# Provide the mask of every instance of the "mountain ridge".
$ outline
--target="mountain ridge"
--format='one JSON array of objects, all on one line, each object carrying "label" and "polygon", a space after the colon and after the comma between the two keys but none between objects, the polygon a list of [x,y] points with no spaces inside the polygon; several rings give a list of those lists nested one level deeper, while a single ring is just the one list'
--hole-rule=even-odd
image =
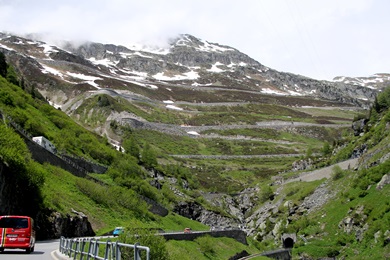
[{"label": "mountain ridge", "polygon": [[[49,76],[75,84],[81,81],[97,89],[106,87],[113,88],[112,83],[110,79],[119,81],[123,84],[136,84],[156,89],[160,85],[172,84],[200,89],[204,87],[222,87],[231,89],[255,91],[260,94],[291,96],[305,96],[352,103],[362,106],[367,105],[367,101],[372,101],[377,89],[376,85],[365,86],[335,82],[321,81],[290,73],[279,72],[263,65],[257,61],[231,47],[207,42],[187,34],[182,35],[170,43],[169,51],[157,52],[147,52],[143,50],[132,50],[123,46],[111,44],[89,43],[79,45],[75,47],[70,43],[65,44],[63,48],[50,45],[40,41],[35,41],[16,36],[1,34],[0,39],[0,48],[7,53],[15,52],[33,59],[39,63],[38,68]],[[87,69],[86,74],[74,75],[70,66],[73,64]],[[22,72],[22,68],[17,68]]]}]

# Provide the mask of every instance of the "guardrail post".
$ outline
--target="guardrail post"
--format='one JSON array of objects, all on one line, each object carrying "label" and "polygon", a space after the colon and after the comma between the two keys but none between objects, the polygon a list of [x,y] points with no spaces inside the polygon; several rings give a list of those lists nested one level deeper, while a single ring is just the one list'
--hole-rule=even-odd
[{"label": "guardrail post", "polygon": [[80,254],[80,260],[83,260],[84,256],[84,250],[86,242],[86,239],[85,238],[81,240],[81,245],[80,252],[81,256]]},{"label": "guardrail post", "polygon": [[79,253],[80,249],[80,244],[79,239],[75,239],[74,242],[75,240],[75,246],[74,255],[73,259],[76,260],[77,254]]},{"label": "guardrail post", "polygon": [[69,244],[68,248],[69,252],[68,250],[68,255],[70,258],[72,254],[73,242],[72,240],[69,240]]},{"label": "guardrail post", "polygon": [[99,244],[97,240],[95,241],[94,254],[93,256],[95,260],[97,256],[98,256],[99,250]]},{"label": "guardrail post", "polygon": [[106,243],[105,250],[104,259],[110,259],[108,257],[110,256],[108,255],[110,251],[110,248],[109,247],[111,243],[110,244],[110,240],[107,240]]},{"label": "guardrail post", "polygon": [[90,239],[89,242],[89,244],[87,256],[87,260],[89,260],[93,249],[93,241],[92,240],[94,239]]},{"label": "guardrail post", "polygon": [[[120,241],[112,242],[109,240],[105,242],[101,242],[94,238],[70,238],[60,237],[60,252],[72,259],[76,260],[78,255],[80,255],[79,260],[84,260],[87,255],[86,260],[94,259],[105,260],[121,260],[121,248],[125,247],[128,248],[132,248],[134,252],[133,260],[141,260],[142,250],[144,250],[146,254],[146,260],[150,259],[150,247],[141,246],[138,242],[134,244],[125,244],[118,242]],[[105,248],[104,257],[99,255],[99,247],[101,243]],[[86,252],[86,245],[89,248]],[[86,244],[89,243],[89,245]]]},{"label": "guardrail post", "polygon": [[138,242],[134,244],[134,260],[141,260],[141,259],[138,248],[136,247],[141,244],[138,243]]},{"label": "guardrail post", "polygon": [[121,252],[120,250],[119,241],[116,241],[115,244],[115,255],[114,259],[119,260],[121,260]]}]

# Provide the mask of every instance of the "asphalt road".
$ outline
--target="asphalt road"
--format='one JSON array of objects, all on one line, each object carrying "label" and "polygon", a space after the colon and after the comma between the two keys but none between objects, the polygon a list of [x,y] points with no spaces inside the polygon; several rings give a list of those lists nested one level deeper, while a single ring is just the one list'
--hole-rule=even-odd
[{"label": "asphalt road", "polygon": [[46,241],[40,241],[36,242],[34,252],[27,254],[26,255],[25,250],[11,249],[5,249],[3,253],[0,253],[0,259],[3,260],[23,260],[28,259],[28,260],[32,259],[41,260],[51,260],[56,259],[56,258],[52,256],[52,252],[58,249],[59,247],[59,240],[50,240]]},{"label": "asphalt road", "polygon": [[353,169],[357,166],[358,161],[358,157],[354,159],[350,159],[342,162],[337,163],[337,164],[326,167],[312,171],[303,173],[298,177],[288,180],[287,180],[283,183],[287,183],[297,181],[302,181],[309,182],[322,179],[325,178],[329,179],[332,176],[333,172],[333,166],[338,165],[342,170]]}]

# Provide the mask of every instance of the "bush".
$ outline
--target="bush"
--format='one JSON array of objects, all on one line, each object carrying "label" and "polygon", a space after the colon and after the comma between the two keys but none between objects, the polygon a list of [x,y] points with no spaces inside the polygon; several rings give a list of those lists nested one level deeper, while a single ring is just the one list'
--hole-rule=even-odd
[{"label": "bush", "polygon": [[[165,260],[169,259],[168,251],[166,247],[166,242],[163,236],[157,235],[156,236],[155,232],[150,230],[137,228],[126,228],[124,233],[119,236],[119,241],[123,243],[132,244],[138,243],[142,246],[150,247],[150,259],[157,260]],[[131,249],[126,248],[122,253],[122,259],[133,259],[134,251]],[[145,251],[141,251],[141,258],[145,260]],[[132,227],[139,226],[136,224],[132,225]]]},{"label": "bush", "polygon": [[196,239],[195,240],[195,241],[199,246],[200,251],[205,255],[211,254],[211,255],[215,254],[215,251],[213,247],[214,244],[212,240],[211,236],[205,235],[207,236],[202,236]]},{"label": "bush", "polygon": [[340,179],[344,176],[344,172],[341,168],[341,167],[337,165],[333,167],[332,170],[332,180],[335,180],[333,181]]},{"label": "bush", "polygon": [[271,187],[267,185],[267,186],[262,187],[259,194],[259,199],[261,203],[263,203],[269,200],[272,200],[274,196],[274,195],[273,191]]}]

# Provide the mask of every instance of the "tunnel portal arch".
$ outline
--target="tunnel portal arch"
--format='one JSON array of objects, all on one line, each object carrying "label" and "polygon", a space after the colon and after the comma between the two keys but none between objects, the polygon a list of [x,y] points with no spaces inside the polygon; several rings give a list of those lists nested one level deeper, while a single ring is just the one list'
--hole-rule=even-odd
[{"label": "tunnel portal arch", "polygon": [[282,242],[283,248],[292,248],[296,242],[297,238],[296,234],[294,233],[292,234],[283,234],[281,238]]}]

